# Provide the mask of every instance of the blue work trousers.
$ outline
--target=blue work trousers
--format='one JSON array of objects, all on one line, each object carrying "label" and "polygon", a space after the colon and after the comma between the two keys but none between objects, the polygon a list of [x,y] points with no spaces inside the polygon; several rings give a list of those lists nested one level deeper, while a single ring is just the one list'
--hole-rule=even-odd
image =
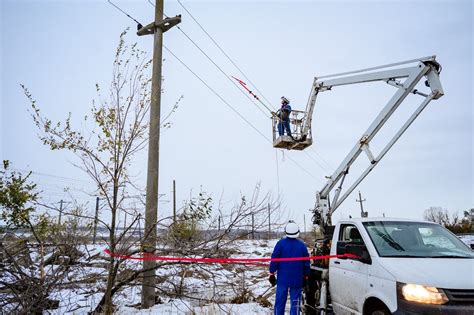
[{"label": "blue work trousers", "polygon": [[285,130],[287,134],[287,135],[291,137],[290,121],[288,120],[280,120],[278,123],[278,128],[279,136],[280,136],[284,135]]},{"label": "blue work trousers", "polygon": [[302,288],[298,288],[290,287],[279,284],[278,283],[276,291],[276,297],[274,311],[275,315],[285,315],[285,307],[287,299],[288,291],[290,291],[290,303],[291,301],[290,315],[296,315],[300,314],[300,303],[302,292]]}]

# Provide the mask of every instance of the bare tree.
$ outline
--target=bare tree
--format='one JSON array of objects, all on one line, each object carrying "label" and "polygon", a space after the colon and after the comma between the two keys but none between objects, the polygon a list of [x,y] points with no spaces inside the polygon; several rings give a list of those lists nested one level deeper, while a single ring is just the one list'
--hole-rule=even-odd
[{"label": "bare tree", "polygon": [[441,207],[431,207],[424,211],[424,219],[428,221],[434,222],[444,226],[454,233],[466,233],[470,231],[471,227],[471,221],[470,216],[468,211],[464,211],[462,217],[460,217],[459,213],[455,211],[456,212],[449,213],[448,210]]},{"label": "bare tree", "polygon": [[[101,90],[97,84],[98,102],[94,102],[90,116],[84,117],[84,121],[94,127],[88,132],[73,128],[71,114],[62,122],[54,123],[43,115],[29,91],[23,86],[25,94],[31,103],[31,115],[40,132],[39,136],[42,142],[53,150],[67,150],[73,152],[78,158],[78,166],[89,175],[96,185],[98,193],[105,202],[109,219],[99,220],[100,224],[108,230],[108,236],[105,240],[111,253],[132,255],[141,253],[142,247],[134,232],[141,231],[140,225],[143,221],[140,214],[143,210],[142,197],[130,174],[133,158],[146,145],[148,128],[147,114],[150,103],[150,80],[148,70],[151,63],[143,52],[134,45],[126,45],[123,32],[115,55],[113,75],[107,101],[102,98]],[[258,184],[249,200],[245,195],[226,212],[221,202],[215,209],[212,197],[204,193],[187,201],[183,207],[177,221],[173,223],[171,218],[164,218],[157,223],[158,228],[170,233],[160,233],[161,238],[155,253],[159,255],[173,255],[181,257],[228,257],[237,251],[235,242],[261,230],[267,234],[268,229],[269,207],[272,214],[272,225],[278,227],[280,201],[276,200],[268,193],[262,196]],[[222,269],[216,274],[213,266],[193,265],[171,262],[159,262],[155,268],[174,270],[169,276],[157,276],[156,283],[157,291],[165,295],[217,301],[223,298],[219,293],[222,280],[228,270]],[[143,274],[146,270],[126,260],[112,255],[108,260],[104,294],[93,310],[96,313],[113,313],[113,296],[128,286],[136,286],[143,278]],[[203,297],[189,291],[186,280],[197,269],[203,277],[213,280],[214,285],[213,294]],[[119,213],[127,213],[128,224],[122,229],[118,228]],[[91,220],[95,218],[83,212],[79,217]],[[169,128],[169,122],[162,121],[161,128]],[[227,288],[232,288],[232,281],[225,279]],[[240,269],[231,267],[233,273],[239,273]],[[172,108],[171,113],[175,111],[180,100]],[[166,121],[171,115],[165,115]],[[143,240],[147,235],[140,235]]]},{"label": "bare tree", "polygon": [[[280,204],[279,200],[274,200],[269,192],[260,198],[254,190],[254,197],[249,200],[244,196],[226,212],[221,202],[216,208],[212,196],[201,190],[198,194],[185,202],[175,222],[171,216],[163,218],[158,222],[159,232],[159,238],[154,254],[158,256],[200,258],[226,258],[239,253],[238,242],[242,239],[246,240],[252,232],[248,223],[248,219],[252,214],[259,220],[254,220],[255,230],[264,230],[266,235],[267,227],[268,207],[270,203],[270,210],[274,217],[279,217]],[[237,264],[224,265],[218,264],[205,264],[187,263],[172,261],[157,261],[157,267],[161,273],[155,278],[155,287],[162,297],[184,299],[204,303],[241,303],[253,300],[265,303],[266,299],[255,297],[248,287],[248,283],[254,283],[245,274],[245,268],[265,268],[260,265],[244,266]],[[112,294],[116,293],[126,287],[137,286],[142,277],[143,270],[136,264],[135,269],[120,281],[116,282],[112,290]],[[199,281],[205,281],[206,285],[203,290]],[[219,216],[221,227],[217,226]],[[235,277],[240,280],[235,283]]]},{"label": "bare tree", "polygon": [[[270,192],[260,196],[260,185],[257,184],[250,199],[243,195],[235,204],[226,210],[220,201],[215,208],[213,197],[202,191],[195,197],[190,198],[185,204],[175,223],[160,224],[160,228],[169,232],[161,234],[155,254],[162,256],[220,258],[227,258],[240,253],[239,242],[248,239],[252,232],[267,235],[269,205],[271,214],[275,218],[280,218],[280,201],[273,198]],[[175,298],[184,298],[208,303],[212,302],[221,303],[245,303],[257,299],[248,287],[248,283],[254,283],[245,275],[245,270],[255,268],[263,269],[261,265],[244,266],[240,264],[221,265],[217,264],[189,264],[183,263],[170,266],[159,262],[160,268],[169,268],[167,277],[158,282],[156,289],[164,296]],[[207,282],[206,288],[202,290],[196,290],[196,285],[185,280],[189,275]],[[271,253],[271,249],[267,248],[268,253],[261,252],[257,253],[262,255]],[[282,225],[275,222],[274,226],[279,229]],[[253,215],[253,228],[250,219]]]},{"label": "bare tree", "polygon": [[442,207],[429,207],[431,208],[425,210],[423,216],[425,220],[437,223],[441,225],[445,225],[449,224],[450,220],[449,215],[447,209],[443,209]]},{"label": "bare tree", "polygon": [[[0,173],[0,206],[2,219],[6,224],[6,232],[0,242],[0,306],[3,311],[22,314],[41,313],[46,310],[58,308],[60,301],[57,293],[65,286],[72,284],[68,277],[71,268],[83,254],[78,249],[80,244],[84,244],[85,236],[88,232],[87,227],[77,230],[81,224],[77,215],[66,220],[61,224],[57,224],[49,214],[39,211],[41,207],[40,193],[36,185],[29,180],[31,173],[24,175],[8,169],[8,161],[4,161],[4,166]],[[81,210],[77,207],[74,212],[79,214]]]},{"label": "bare tree", "polygon": [[[31,115],[40,132],[40,140],[52,150],[67,150],[73,152],[80,162],[77,166],[87,173],[97,186],[97,192],[106,203],[110,220],[99,222],[108,229],[108,236],[107,240],[110,251],[126,250],[132,245],[124,245],[127,241],[126,235],[131,229],[135,228],[140,218],[139,213],[140,209],[136,209],[133,200],[133,192],[140,191],[134,183],[130,173],[133,157],[144,148],[147,142],[148,120],[148,114],[150,103],[151,82],[149,70],[151,62],[146,53],[138,48],[136,44],[130,45],[125,44],[126,30],[120,36],[119,44],[116,51],[113,69],[112,81],[108,91],[108,100],[103,99],[99,85],[95,84],[99,100],[93,103],[90,116],[84,116],[85,124],[92,124],[92,131],[85,131],[73,128],[71,114],[62,122],[54,123],[43,115],[28,89],[22,85],[24,92],[31,104]],[[112,291],[114,287],[122,260],[110,256],[107,279],[107,283],[104,296],[97,307],[96,312],[112,313],[112,303]],[[130,225],[120,233],[118,227],[118,220],[119,212],[126,212],[130,217]],[[161,123],[161,128],[169,128],[170,124],[167,120],[176,109],[178,105],[179,99],[170,112]]]}]

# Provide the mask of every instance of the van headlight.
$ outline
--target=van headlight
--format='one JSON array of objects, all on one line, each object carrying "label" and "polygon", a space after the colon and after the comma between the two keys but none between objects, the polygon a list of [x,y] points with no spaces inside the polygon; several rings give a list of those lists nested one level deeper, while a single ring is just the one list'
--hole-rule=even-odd
[{"label": "van headlight", "polygon": [[405,300],[410,301],[426,304],[438,304],[438,305],[447,303],[449,300],[443,290],[435,287],[425,286],[421,285],[411,284],[398,283],[399,291],[401,295]]}]

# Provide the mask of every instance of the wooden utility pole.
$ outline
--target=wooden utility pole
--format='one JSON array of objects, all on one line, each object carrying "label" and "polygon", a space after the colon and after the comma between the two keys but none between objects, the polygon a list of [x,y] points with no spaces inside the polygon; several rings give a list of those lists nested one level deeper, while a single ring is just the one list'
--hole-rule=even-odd
[{"label": "wooden utility pole", "polygon": [[361,211],[361,217],[364,218],[368,216],[368,213],[366,212],[364,212],[363,206],[363,202],[367,201],[365,200],[367,199],[362,199],[360,191],[359,192],[359,200],[355,199],[357,200],[355,201],[360,203]]},{"label": "wooden utility pole", "polygon": [[58,225],[61,225],[61,220],[63,209],[63,205],[64,201],[62,200],[60,200],[59,216],[58,221]]},{"label": "wooden utility pole", "polygon": [[[155,21],[139,29],[137,33],[139,36],[143,35],[154,34],[153,68],[152,77],[152,86],[150,110],[150,126],[149,135],[148,158],[147,184],[146,195],[145,222],[145,229],[143,247],[144,252],[153,253],[156,247],[157,235],[156,227],[158,212],[158,194],[159,172],[159,151],[160,129],[161,97],[162,65],[162,57],[163,33],[181,21],[181,17],[169,18],[163,19],[163,11],[164,7],[163,0],[156,0],[155,5]],[[146,270],[143,274],[142,291],[141,304],[142,308],[149,308],[155,304],[155,275],[156,261],[152,260],[143,260],[143,269]]]},{"label": "wooden utility pole", "polygon": [[175,225],[176,221],[176,183],[174,179],[173,181],[173,222]]},{"label": "wooden utility pole", "polygon": [[252,240],[256,239],[255,238],[254,222],[254,214],[253,211],[251,215],[252,221],[252,231],[251,229],[252,236]]},{"label": "wooden utility pole", "polygon": [[271,237],[271,215],[270,204],[268,204],[268,239],[272,238]]},{"label": "wooden utility pole", "polygon": [[304,220],[304,230],[303,228],[305,235],[306,233],[306,225],[305,214],[303,218]]}]

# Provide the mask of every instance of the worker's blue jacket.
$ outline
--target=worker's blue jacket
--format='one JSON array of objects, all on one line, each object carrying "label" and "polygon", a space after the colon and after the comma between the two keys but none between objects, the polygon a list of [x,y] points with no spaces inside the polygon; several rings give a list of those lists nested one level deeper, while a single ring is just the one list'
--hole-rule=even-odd
[{"label": "worker's blue jacket", "polygon": [[[299,261],[272,261],[270,264],[270,273],[276,273],[277,281],[277,285],[281,285],[291,287],[303,287],[303,277],[309,275],[310,271],[310,260],[301,260]],[[286,237],[278,241],[274,249],[271,258],[278,258],[301,257],[310,257],[306,246],[303,241],[295,238],[290,238]]]}]

